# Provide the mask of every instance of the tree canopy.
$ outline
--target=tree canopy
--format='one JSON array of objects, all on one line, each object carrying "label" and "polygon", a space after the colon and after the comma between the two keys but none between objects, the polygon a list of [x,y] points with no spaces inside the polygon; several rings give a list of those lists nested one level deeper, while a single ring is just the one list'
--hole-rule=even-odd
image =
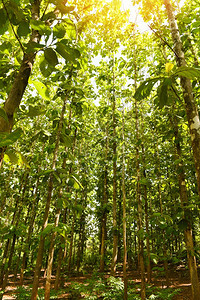
[{"label": "tree canopy", "polygon": [[[199,61],[200,9],[197,0],[179,1],[168,0],[140,1],[130,1],[130,10],[126,10],[122,0],[67,0],[1,0],[0,5],[0,194],[1,225],[0,274],[1,289],[0,297],[6,300],[8,281],[11,274],[21,287],[15,295],[18,299],[41,299],[39,285],[42,271],[45,279],[44,299],[50,299],[54,291],[59,298],[59,290],[64,289],[67,276],[93,273],[94,281],[87,288],[72,286],[70,292],[72,297],[91,299],[166,299],[165,291],[152,289],[148,284],[155,283],[155,277],[164,275],[164,286],[170,288],[170,270],[181,265],[188,269],[191,286],[191,299],[196,300],[200,299],[198,268],[200,245],[199,223],[200,195],[200,151],[199,90],[200,72]],[[139,273],[141,283],[139,287],[131,281],[126,272],[131,270]],[[22,295],[24,282],[30,274],[32,287],[27,292],[27,298]],[[180,291],[167,289],[169,300]],[[122,271],[123,281],[117,277],[117,271]],[[141,25],[141,18],[148,26],[148,31]],[[109,278],[105,281],[103,274],[109,273]]]}]

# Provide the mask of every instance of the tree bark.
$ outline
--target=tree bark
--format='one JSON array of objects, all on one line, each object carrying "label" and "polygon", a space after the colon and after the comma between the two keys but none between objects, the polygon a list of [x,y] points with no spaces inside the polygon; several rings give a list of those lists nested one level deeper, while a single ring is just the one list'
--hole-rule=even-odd
[{"label": "tree bark", "polygon": [[127,252],[126,233],[126,197],[125,178],[125,148],[124,125],[124,108],[123,106],[123,110],[122,129],[122,144],[123,142],[122,149],[122,189],[123,207],[123,246],[124,250],[123,257],[123,272],[124,290],[124,300],[127,300],[128,298],[128,288],[127,269]]},{"label": "tree bark", "polygon": [[117,219],[117,152],[116,133],[116,119],[115,115],[116,111],[116,102],[114,88],[115,90],[115,82],[114,63],[114,57],[113,59],[113,84],[112,89],[113,87],[112,102],[112,111],[113,131],[113,249],[112,258],[111,271],[111,275],[114,276],[116,272],[116,268],[118,252],[118,238]]},{"label": "tree bark", "polygon": [[108,174],[107,167],[108,146],[108,125],[106,128],[106,133],[105,148],[104,153],[105,151],[105,167],[104,174],[103,193],[103,202],[102,200],[103,211],[101,223],[101,239],[100,258],[100,272],[104,272],[105,262],[105,257],[106,245],[105,247],[107,231],[106,225],[107,223],[107,192],[108,187],[107,184],[108,179],[107,178]]},{"label": "tree bark", "polygon": [[[190,133],[194,159],[197,178],[198,191],[199,197],[200,195],[200,138],[200,123],[198,111],[197,109],[197,105],[193,96],[192,89],[191,81],[185,77],[180,77],[180,81],[182,89],[184,102],[185,102],[185,106]],[[182,44],[179,31],[175,17],[172,5],[170,0],[164,0],[164,3],[168,17],[169,23],[171,29],[171,33],[174,45],[174,49],[176,54],[176,58],[177,66],[181,67],[182,66],[186,66],[185,56],[183,50]]]},{"label": "tree bark", "polygon": [[[34,278],[32,291],[31,300],[36,300],[37,298],[38,289],[40,272],[41,271],[43,254],[45,238],[43,234],[41,234],[40,239],[37,258],[34,275]],[[57,133],[56,138],[54,153],[53,158],[52,165],[51,169],[55,171],[60,141],[61,131],[62,129],[64,116],[66,108],[67,97],[66,97],[63,103],[62,111],[61,114]],[[45,229],[48,223],[48,218],[51,201],[53,188],[53,174],[51,173],[49,178],[48,185],[47,193],[47,197],[44,215],[43,218],[43,222],[42,231]]]},{"label": "tree bark", "polygon": [[[145,300],[146,298],[145,274],[144,255],[144,250],[143,233],[142,235],[143,229],[143,225],[142,214],[143,216],[142,207],[141,191],[140,182],[140,173],[139,154],[139,149],[137,144],[136,149],[136,169],[137,175],[136,196],[138,207],[138,242],[139,250],[138,257],[140,270],[141,276],[141,300]],[[137,142],[139,139],[139,124],[138,113],[137,102],[135,99],[135,111],[136,117],[135,119],[136,137]]]},{"label": "tree bark", "polygon": [[[146,240],[147,246],[146,244],[147,250],[147,259],[148,257],[147,266],[147,282],[150,283],[151,281],[151,265],[150,250],[150,246],[149,231],[149,227],[148,210],[148,205],[147,190],[147,186],[148,185],[144,184],[144,191],[145,209],[145,223],[147,238],[146,236]],[[143,165],[143,176],[145,180],[147,178],[146,174],[145,159],[145,155],[144,146],[142,143],[142,147]]]},{"label": "tree bark", "polygon": [[[54,231],[52,236],[49,251],[48,261],[47,270],[47,274],[45,288],[45,300],[49,300],[50,298],[51,279],[52,269],[54,253],[54,246],[55,240],[57,233],[58,232]],[[62,209],[58,208],[55,220],[55,228],[58,227],[59,221],[61,210]]]},{"label": "tree bark", "polygon": [[187,224],[187,226],[185,230],[184,231],[185,242],[187,251],[188,265],[190,274],[192,293],[192,299],[195,300],[200,300],[200,292],[198,276],[197,270],[196,259],[194,249],[193,238],[192,234],[191,211],[187,208],[188,204],[188,198],[186,185],[185,178],[185,173],[182,158],[182,154],[180,142],[180,137],[178,127],[178,123],[176,115],[174,115],[172,120],[171,121],[174,132],[176,153],[177,159],[180,159],[180,163],[177,167],[177,173],[179,185],[180,195],[181,204],[184,212],[184,218]]}]

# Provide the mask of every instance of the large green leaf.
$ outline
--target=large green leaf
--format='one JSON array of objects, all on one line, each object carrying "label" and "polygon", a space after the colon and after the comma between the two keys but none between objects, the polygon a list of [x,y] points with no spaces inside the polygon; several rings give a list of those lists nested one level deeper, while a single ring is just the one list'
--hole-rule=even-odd
[{"label": "large green leaf", "polygon": [[35,30],[38,30],[41,35],[45,35],[44,34],[48,36],[51,34],[51,28],[45,24],[46,23],[40,20],[31,20],[30,23],[31,27]]},{"label": "large green leaf", "polygon": [[22,36],[27,36],[30,32],[29,23],[25,21],[24,21],[20,23],[17,30],[17,34],[21,37]]},{"label": "large green leaf", "polygon": [[50,99],[49,92],[48,88],[43,83],[39,81],[30,81],[30,83],[34,85],[40,96],[44,99],[48,100]]},{"label": "large green leaf", "polygon": [[17,164],[18,162],[18,158],[17,154],[13,151],[12,150],[8,150],[5,152],[4,159],[5,161],[9,161],[13,164]]},{"label": "large green leaf", "polygon": [[58,42],[57,45],[56,50],[64,59],[68,61],[75,62],[76,58],[79,58],[80,56],[80,52],[76,49],[71,48],[70,46],[66,45],[62,42]]},{"label": "large green leaf", "polygon": [[74,179],[75,183],[74,181],[74,187],[75,189],[79,189],[79,188],[83,189],[83,187],[79,180],[78,180],[76,176],[72,175],[70,176]]},{"label": "large green leaf", "polygon": [[2,147],[14,144],[20,137],[23,133],[23,132],[21,128],[19,128],[15,130],[9,134],[6,133],[0,134],[0,147]]},{"label": "large green leaf", "polygon": [[29,105],[29,110],[27,114],[25,114],[29,117],[35,117],[41,115],[45,113],[45,111],[40,107]]},{"label": "large green leaf", "polygon": [[8,28],[8,20],[5,12],[3,8],[1,9],[0,10],[0,34],[4,34],[5,32]]},{"label": "large green leaf", "polygon": [[26,47],[26,51],[27,53],[31,53],[39,50],[44,48],[45,46],[44,44],[40,44],[35,42],[28,42],[25,47]]},{"label": "large green leaf", "polygon": [[51,48],[47,48],[46,50],[45,48],[44,55],[44,56],[47,61],[50,65],[54,66],[58,64],[58,60],[56,52]]},{"label": "large green leaf", "polygon": [[55,69],[55,67],[47,62],[47,61],[43,56],[40,61],[39,66],[41,72],[44,77],[46,78],[51,75],[51,74]]},{"label": "large green leaf", "polygon": [[63,133],[61,136],[61,141],[65,146],[70,147],[72,144],[72,139],[70,138],[71,137]]},{"label": "large green leaf", "polygon": [[6,24],[7,18],[7,17],[4,9],[2,9],[4,8],[0,9],[0,27],[4,26],[5,22]]},{"label": "large green leaf", "polygon": [[137,100],[141,100],[149,96],[151,92],[153,87],[157,81],[161,80],[163,78],[158,77],[158,78],[149,79],[143,82],[137,89],[134,95],[134,98]]},{"label": "large green leaf", "polygon": [[8,161],[12,164],[25,165],[26,167],[30,168],[30,167],[27,161],[23,155],[22,154],[22,153],[13,149],[9,149],[5,151],[4,160],[6,161]]},{"label": "large green leaf", "polygon": [[193,80],[198,79],[200,79],[200,69],[198,69],[193,67],[181,66],[183,67],[178,67],[174,73],[173,72],[172,76],[179,76],[188,78]]},{"label": "large green leaf", "polygon": [[66,30],[63,24],[61,23],[56,24],[53,28],[53,36],[56,38],[63,38],[65,36]]},{"label": "large green leaf", "polygon": [[164,78],[159,87],[158,90],[159,107],[162,108],[166,105],[168,104],[168,89],[170,85],[171,87],[172,82],[170,78]]},{"label": "large green leaf", "polygon": [[69,39],[76,39],[76,33],[77,35],[76,30],[76,28],[72,20],[68,19],[65,19],[63,20],[66,26],[66,35],[67,35]]}]

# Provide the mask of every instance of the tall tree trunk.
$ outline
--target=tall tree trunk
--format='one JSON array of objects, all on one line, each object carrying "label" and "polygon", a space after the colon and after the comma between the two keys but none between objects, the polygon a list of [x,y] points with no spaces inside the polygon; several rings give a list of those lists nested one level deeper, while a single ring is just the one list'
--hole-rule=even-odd
[{"label": "tall tree trunk", "polygon": [[[57,232],[55,230],[52,235],[49,251],[48,262],[47,268],[47,272],[45,288],[45,300],[49,300],[50,298],[51,279],[52,269],[54,253],[54,245]],[[57,210],[55,221],[55,228],[58,227],[61,210],[59,207]],[[59,197],[61,196],[60,194]]]},{"label": "tall tree trunk", "polygon": [[[79,271],[83,256],[82,250],[84,241],[85,222],[85,213],[83,209],[80,220],[79,238],[78,244],[77,257],[77,273],[79,273]],[[86,203],[87,191],[86,192],[86,198],[84,195],[85,190],[84,192],[83,190],[83,197],[86,199],[83,199],[83,203],[87,204]]]},{"label": "tall tree trunk", "polygon": [[[182,89],[184,102],[185,102],[185,106],[190,133],[194,159],[197,178],[198,191],[199,197],[200,195],[200,138],[200,123],[199,116],[196,103],[194,97],[193,97],[191,81],[185,77],[180,77],[180,81]],[[172,5],[170,0],[164,0],[164,5],[165,5],[171,30],[171,33],[174,45],[174,49],[176,54],[176,62],[179,67],[186,66],[185,56],[183,50],[182,44],[179,31],[175,17]]]},{"label": "tall tree trunk", "polygon": [[[156,140],[156,161],[157,167],[158,185],[158,195],[160,207],[160,213],[162,217],[163,215],[163,205],[161,189],[161,173],[160,160],[158,148],[158,144]],[[170,284],[169,279],[168,262],[167,257],[166,240],[165,236],[165,232],[166,231],[162,230],[163,244],[162,243],[163,249],[163,261],[165,272],[166,281],[166,285],[168,288]]]},{"label": "tall tree trunk", "polygon": [[[65,259],[67,250],[66,245],[65,248],[60,247],[58,253],[58,260],[56,274],[55,287],[56,291],[59,287],[61,280],[60,281],[62,263]],[[76,143],[77,129],[76,127],[74,135],[74,139],[71,151],[72,155],[73,155]],[[69,118],[69,124],[68,128],[70,129],[71,127],[71,123],[72,109],[70,105]],[[66,207],[63,217],[63,223],[66,224],[67,220],[67,209]],[[72,172],[72,166],[70,166],[69,173],[69,178]],[[61,238],[61,242],[64,243],[66,243],[65,242],[64,238]],[[66,191],[67,192],[69,192],[69,186],[67,186]]]},{"label": "tall tree trunk", "polygon": [[[52,235],[51,240],[49,251],[47,269],[46,281],[45,288],[45,300],[49,300],[50,298],[51,279],[52,270],[54,254],[55,242],[56,237],[57,233],[55,230]],[[57,212],[55,218],[55,228],[58,227],[61,212],[61,208],[57,208]],[[62,188],[59,188],[58,195],[59,200],[61,198],[63,193]],[[64,157],[62,165],[62,169],[65,169],[66,167],[66,157]],[[67,148],[65,148],[65,151],[67,151]]]},{"label": "tall tree trunk", "polygon": [[[143,229],[143,225],[142,214],[143,216],[142,207],[141,191],[140,182],[140,173],[139,154],[139,149],[137,144],[136,149],[136,162],[137,182],[136,195],[138,207],[138,240],[139,252],[138,254],[139,262],[141,277],[141,300],[145,300],[146,298],[145,276],[144,254],[144,250],[143,233],[142,235]],[[137,102],[135,99],[135,111],[136,119],[135,117],[136,137],[137,142],[139,139],[139,124],[138,111]]]},{"label": "tall tree trunk", "polygon": [[37,206],[39,201],[38,189],[39,181],[39,177],[38,177],[36,185],[35,190],[33,197],[33,202],[32,211],[34,212],[31,217],[29,225],[28,233],[27,237],[26,242],[27,249],[25,249],[23,255],[21,268],[20,273],[20,285],[23,285],[24,275],[25,266],[26,266],[27,255],[30,248],[30,241],[33,230],[33,228],[35,220],[37,210]]},{"label": "tall tree trunk", "polygon": [[174,131],[175,139],[175,145],[176,149],[177,157],[180,161],[180,162],[177,168],[177,173],[179,185],[180,195],[181,204],[184,211],[184,218],[187,224],[187,228],[184,231],[185,242],[187,251],[188,265],[190,274],[192,291],[192,299],[195,300],[200,300],[200,292],[198,276],[197,270],[196,259],[194,249],[192,231],[191,215],[191,211],[187,208],[188,204],[188,198],[186,185],[185,178],[185,173],[182,158],[182,154],[180,142],[180,137],[178,127],[178,123],[176,115],[174,115],[171,123]]},{"label": "tall tree trunk", "polygon": [[[74,240],[75,228],[76,216],[76,212],[74,209],[73,213],[73,217],[72,221],[71,230],[70,245],[69,250],[68,265],[67,269],[69,274],[70,274],[71,268],[72,256],[73,244]],[[77,201],[77,193],[76,191],[75,201],[74,205],[76,209]]]},{"label": "tall tree trunk", "polygon": [[[145,182],[144,187],[144,191],[145,209],[145,223],[147,238],[146,236],[146,240],[147,246],[146,244],[147,250],[147,259],[148,257],[147,266],[147,282],[150,283],[151,281],[151,265],[150,250],[150,246],[149,231],[148,206],[147,189],[147,185]],[[143,168],[143,175],[144,179],[147,179],[146,173],[145,160],[145,155],[144,146],[142,143],[142,150]]]},{"label": "tall tree trunk", "polygon": [[[43,234],[41,234],[40,239],[37,258],[34,275],[34,278],[32,291],[31,300],[36,300],[37,298],[38,289],[40,272],[41,271],[43,254],[44,248],[44,244],[45,238]],[[64,116],[66,108],[67,97],[65,97],[60,118],[58,129],[56,137],[55,147],[53,157],[52,165],[51,170],[55,170],[56,166],[56,162],[57,160],[60,141],[61,131],[62,129]],[[47,196],[46,204],[43,219],[42,231],[45,229],[48,223],[48,218],[51,201],[52,196],[53,184],[53,175],[51,172],[48,183]]]},{"label": "tall tree trunk", "polygon": [[128,292],[127,285],[128,287],[127,270],[127,252],[126,233],[126,198],[125,179],[125,150],[124,123],[124,108],[123,106],[123,110],[122,129],[122,171],[122,189],[123,207],[123,246],[124,250],[123,255],[123,272],[124,290],[124,300],[127,300],[128,298]]},{"label": "tall tree trunk", "polygon": [[105,262],[105,257],[106,245],[105,247],[107,231],[106,227],[107,219],[107,194],[108,188],[107,184],[108,180],[107,178],[108,174],[107,168],[108,168],[107,164],[108,148],[108,126],[106,126],[106,131],[105,148],[104,153],[105,151],[105,167],[104,174],[103,193],[103,199],[102,204],[103,210],[101,224],[101,239],[100,258],[100,272],[104,272]]},{"label": "tall tree trunk", "polygon": [[116,268],[118,251],[118,238],[117,219],[117,148],[116,137],[117,139],[116,132],[116,116],[115,118],[116,111],[116,107],[115,90],[114,92],[115,86],[115,75],[114,66],[115,62],[113,57],[113,84],[112,89],[113,87],[112,102],[112,111],[113,131],[113,251],[112,255],[111,274],[114,276],[116,272]]},{"label": "tall tree trunk", "polygon": [[[3,258],[3,262],[1,272],[1,279],[2,287],[4,290],[7,285],[8,277],[10,269],[12,262],[12,257],[13,257],[16,240],[16,236],[15,232],[13,236],[12,245],[10,251],[8,263],[6,271],[5,271],[4,266],[5,268],[5,263],[10,246],[11,241],[8,238],[5,249]],[[22,195],[18,196],[15,206],[15,210],[12,221],[12,225],[14,224],[17,229],[18,223],[19,225],[19,220],[22,210],[22,205],[26,189],[27,185],[28,178],[29,174],[25,172],[23,175],[22,180],[22,182],[20,188],[20,192],[22,189]],[[4,272],[5,272],[5,276],[4,277]]]}]

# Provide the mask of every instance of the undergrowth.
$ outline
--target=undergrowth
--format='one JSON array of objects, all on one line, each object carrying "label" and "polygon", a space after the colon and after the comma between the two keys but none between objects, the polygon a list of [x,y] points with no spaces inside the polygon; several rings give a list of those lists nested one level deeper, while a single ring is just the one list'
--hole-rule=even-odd
[{"label": "undergrowth", "polygon": [[[83,283],[77,282],[72,282],[70,286],[65,289],[57,291],[51,289],[50,299],[58,299],[58,296],[66,292],[70,294],[69,299],[75,299],[73,300],[81,299],[94,300],[98,299],[105,300],[119,300],[123,299],[124,288],[124,284],[121,278],[112,277],[112,276],[106,279],[102,276],[98,274],[94,274],[91,279],[86,279]],[[172,300],[174,296],[178,294],[181,291],[178,289],[167,288],[163,289],[150,286],[146,286],[146,295],[148,300]],[[130,281],[128,285],[128,300],[140,300],[140,285],[134,283]],[[26,288],[24,287],[18,287],[15,294],[15,299],[20,300],[30,300],[31,296],[31,287]],[[44,300],[44,289],[38,289],[38,300]]]},{"label": "undergrowth", "polygon": [[[70,285],[69,291],[72,299],[76,299],[83,298],[89,300],[103,299],[104,300],[119,300],[123,299],[124,286],[123,282],[121,278],[117,278],[110,276],[107,280],[102,277],[97,278],[97,276],[93,276],[91,279],[87,279],[84,283],[79,283],[75,282]],[[175,290],[171,288],[162,289],[149,286],[147,286],[146,290],[147,300],[173,300],[171,299],[181,291],[178,289]],[[141,300],[140,293],[140,285],[136,285],[135,283],[130,282],[128,286],[128,300]]]}]

